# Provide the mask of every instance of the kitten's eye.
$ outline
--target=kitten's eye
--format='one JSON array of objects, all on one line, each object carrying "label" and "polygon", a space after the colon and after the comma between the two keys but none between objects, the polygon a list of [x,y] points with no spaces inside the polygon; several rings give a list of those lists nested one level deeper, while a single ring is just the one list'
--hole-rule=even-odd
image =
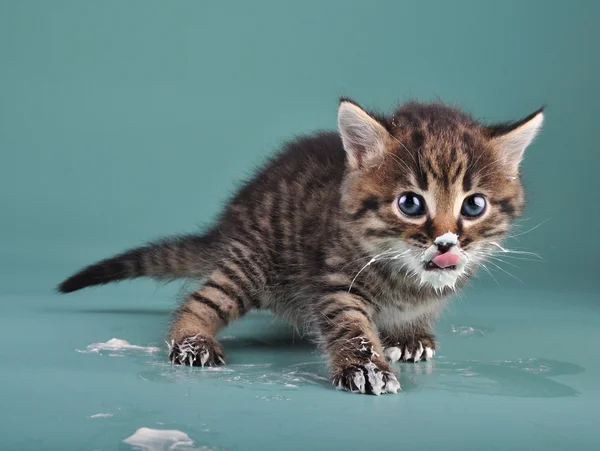
[{"label": "kitten's eye", "polygon": [[461,210],[461,214],[466,217],[470,218],[474,218],[479,216],[485,211],[486,205],[486,200],[482,195],[478,194],[474,194],[466,198],[463,203]]},{"label": "kitten's eye", "polygon": [[408,192],[401,195],[398,199],[398,205],[401,212],[408,216],[422,216],[425,212],[425,203],[424,199],[420,196],[412,192]]}]

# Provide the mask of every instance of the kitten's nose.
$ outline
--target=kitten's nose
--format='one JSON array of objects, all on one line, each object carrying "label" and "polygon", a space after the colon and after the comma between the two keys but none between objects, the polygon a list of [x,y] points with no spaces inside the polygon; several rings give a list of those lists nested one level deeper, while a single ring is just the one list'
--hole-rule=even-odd
[{"label": "kitten's nose", "polygon": [[436,244],[438,251],[442,254],[443,254],[449,251],[454,245],[455,244],[447,243],[438,243]]},{"label": "kitten's nose", "polygon": [[458,235],[452,232],[448,232],[438,237],[434,241],[434,243],[437,247],[438,251],[442,254],[446,253],[453,247],[458,244]]}]

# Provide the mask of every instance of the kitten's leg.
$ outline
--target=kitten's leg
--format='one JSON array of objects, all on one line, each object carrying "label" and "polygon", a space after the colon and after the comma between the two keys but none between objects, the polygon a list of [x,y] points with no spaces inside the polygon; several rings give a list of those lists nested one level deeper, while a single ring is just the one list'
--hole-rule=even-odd
[{"label": "kitten's leg", "polygon": [[437,346],[436,340],[429,325],[425,322],[421,323],[411,323],[399,328],[395,332],[383,334],[382,341],[385,348],[383,353],[387,359],[392,362],[399,361],[418,362],[422,360],[430,360],[435,354]]},{"label": "kitten's leg", "polygon": [[383,356],[383,349],[371,317],[373,312],[371,306],[360,296],[350,293],[346,290],[341,290],[325,295],[317,305],[317,325],[319,334],[329,359],[333,375],[332,379],[335,387],[353,392],[373,394],[396,393],[400,388],[400,384]]},{"label": "kitten's leg", "polygon": [[172,363],[193,366],[206,366],[224,364],[224,356],[221,347],[215,338],[216,334],[231,321],[239,318],[251,309],[259,306],[257,295],[261,285],[264,281],[262,272],[257,267],[242,259],[240,253],[240,258],[233,259],[220,263],[200,289],[190,295],[186,301],[176,311],[169,335],[169,359]]}]

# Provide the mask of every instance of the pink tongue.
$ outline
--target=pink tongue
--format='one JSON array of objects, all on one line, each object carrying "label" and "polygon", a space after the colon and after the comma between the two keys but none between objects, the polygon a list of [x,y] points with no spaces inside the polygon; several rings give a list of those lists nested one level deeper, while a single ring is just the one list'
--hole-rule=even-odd
[{"label": "pink tongue", "polygon": [[460,261],[460,257],[458,254],[452,253],[447,252],[447,253],[436,255],[431,261],[439,267],[444,268],[457,265]]}]

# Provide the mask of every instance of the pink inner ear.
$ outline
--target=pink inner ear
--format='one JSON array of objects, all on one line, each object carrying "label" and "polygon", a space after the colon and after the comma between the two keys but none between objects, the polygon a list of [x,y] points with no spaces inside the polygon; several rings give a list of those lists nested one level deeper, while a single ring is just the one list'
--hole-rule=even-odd
[{"label": "pink inner ear", "polygon": [[457,265],[460,261],[460,257],[458,254],[447,252],[447,253],[436,255],[431,261],[440,268],[444,268]]}]

